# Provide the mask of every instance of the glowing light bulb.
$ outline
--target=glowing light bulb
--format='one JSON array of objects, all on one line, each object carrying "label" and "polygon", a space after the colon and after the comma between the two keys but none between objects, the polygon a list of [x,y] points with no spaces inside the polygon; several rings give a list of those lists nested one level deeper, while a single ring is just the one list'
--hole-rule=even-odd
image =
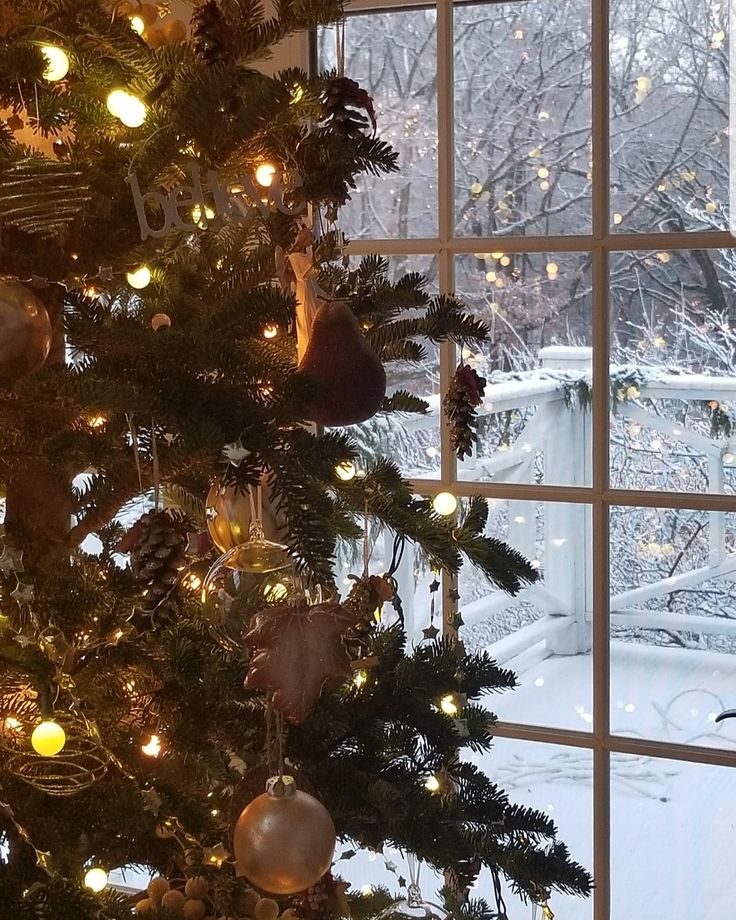
[{"label": "glowing light bulb", "polygon": [[498,252],[492,252],[491,255],[493,259],[499,260],[504,256],[503,252],[496,251]]},{"label": "glowing light bulb", "polygon": [[545,269],[548,275],[556,275],[559,270],[559,265],[554,262],[550,262],[546,265]]},{"label": "glowing light bulb", "polygon": [[147,108],[144,102],[137,97],[125,90],[118,89],[110,92],[107,98],[107,107],[111,114],[117,118],[125,125],[132,128],[141,126],[145,120],[147,113]]},{"label": "glowing light bulb", "polygon": [[203,227],[207,227],[207,220],[213,220],[216,213],[214,209],[207,205],[204,207],[204,220],[201,206],[198,204],[192,208],[191,214],[192,219],[196,225]]},{"label": "glowing light bulb", "polygon": [[140,35],[143,33],[146,27],[146,24],[142,17],[138,15],[132,15],[129,19],[130,25],[133,31]]},{"label": "glowing light bulb", "polygon": [[337,478],[345,482],[351,481],[356,476],[356,468],[352,461],[347,460],[339,464],[335,468],[335,473]]},{"label": "glowing light bulb", "polygon": [[262,334],[265,339],[271,339],[275,338],[278,334],[278,326],[272,324],[264,327]]},{"label": "glowing light bulb", "polygon": [[445,516],[450,516],[456,511],[458,503],[456,496],[449,492],[440,492],[433,499],[432,504],[435,512],[440,515]]},{"label": "glowing light bulb", "polygon": [[70,66],[70,61],[68,56],[64,50],[54,45],[45,45],[41,47],[41,51],[47,61],[47,65],[43,75],[46,80],[50,82],[57,82],[63,79],[68,73]]},{"label": "glowing light bulb", "polygon": [[361,689],[367,681],[367,674],[365,670],[360,670],[355,673],[353,679],[353,683],[357,689]]},{"label": "glowing light bulb", "polygon": [[162,747],[160,739],[158,735],[152,734],[148,743],[141,746],[141,751],[147,756],[154,757],[158,757],[161,751]]},{"label": "glowing light bulb", "polygon": [[440,702],[440,707],[443,713],[449,716],[457,716],[459,711],[455,695],[451,693],[443,696]]},{"label": "glowing light bulb", "polygon": [[425,779],[424,785],[427,790],[432,793],[437,793],[440,789],[440,782],[437,776],[431,775]]},{"label": "glowing light bulb", "polygon": [[59,724],[51,719],[48,719],[41,722],[34,730],[31,737],[31,743],[35,752],[42,756],[51,757],[57,755],[64,747],[66,740],[65,732]]},{"label": "glowing light bulb", "polygon": [[151,279],[151,272],[149,267],[145,265],[140,266],[131,270],[126,273],[126,280],[130,286],[137,290],[145,289],[150,283]]},{"label": "glowing light bulb", "polygon": [[102,868],[96,867],[88,870],[84,877],[84,885],[92,891],[96,893],[100,893],[107,887],[108,881],[108,873]]},{"label": "glowing light bulb", "polygon": [[108,423],[108,418],[104,415],[92,415],[87,420],[87,426],[92,429],[99,429],[104,427]]},{"label": "glowing light bulb", "polygon": [[545,166],[538,168],[537,173],[538,177],[542,179],[546,179],[549,175],[549,169]]},{"label": "glowing light bulb", "polygon": [[364,884],[359,890],[360,895],[364,897],[370,897],[373,893],[373,887],[369,884]]},{"label": "glowing light bulb", "polygon": [[4,728],[9,731],[16,731],[21,728],[21,722],[16,718],[12,716],[7,716],[4,721]]},{"label": "glowing light bulb", "polygon": [[264,163],[257,167],[255,174],[256,181],[262,186],[269,187],[272,183],[274,174],[276,173],[276,169],[271,163]]}]

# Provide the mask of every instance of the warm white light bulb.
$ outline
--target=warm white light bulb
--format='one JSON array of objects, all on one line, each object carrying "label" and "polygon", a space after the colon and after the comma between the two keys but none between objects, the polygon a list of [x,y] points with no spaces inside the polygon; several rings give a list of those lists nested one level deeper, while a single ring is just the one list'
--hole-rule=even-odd
[{"label": "warm white light bulb", "polygon": [[144,289],[150,284],[151,278],[151,272],[148,266],[143,265],[131,270],[126,273],[126,279],[129,285],[135,289],[140,290]]},{"label": "warm white light bulb", "polygon": [[128,127],[139,127],[145,120],[147,113],[147,108],[144,102],[126,90],[116,89],[109,93],[107,99],[107,107],[111,114],[117,118]]},{"label": "warm white light bulb", "polygon": [[335,473],[337,478],[345,482],[351,481],[356,476],[356,468],[352,461],[347,460],[339,464],[335,468]]},{"label": "warm white light bulb", "polygon": [[55,721],[49,719],[41,722],[34,730],[30,741],[35,752],[42,756],[55,756],[63,749],[66,739],[65,733],[62,727]]},{"label": "warm white light bulb", "polygon": [[161,751],[161,747],[162,747],[160,739],[156,734],[152,734],[148,743],[141,746],[141,749],[144,754],[151,757],[158,757]]},{"label": "warm white light bulb", "polygon": [[271,339],[275,338],[278,334],[278,326],[271,324],[264,327],[262,333],[263,337],[267,339]]},{"label": "warm white light bulb", "polygon": [[256,181],[262,186],[266,187],[271,186],[276,169],[271,163],[264,163],[257,167],[255,174]]},{"label": "warm white light bulb", "polygon": [[87,871],[84,878],[84,885],[92,891],[96,893],[100,893],[107,887],[108,881],[108,874],[103,868],[95,867]]},{"label": "warm white light bulb", "polygon": [[44,72],[44,78],[50,82],[56,82],[61,80],[68,74],[70,66],[69,57],[63,49],[53,45],[45,45],[41,47],[41,51],[47,62],[47,66]]},{"label": "warm white light bulb", "polygon": [[437,793],[440,789],[440,782],[436,775],[432,775],[427,777],[424,783],[425,788],[432,793]]},{"label": "warm white light bulb", "polygon": [[132,30],[138,34],[142,34],[145,30],[146,24],[142,17],[138,15],[132,15],[129,20]]},{"label": "warm white light bulb", "polygon": [[456,716],[459,710],[457,704],[454,694],[447,694],[440,700],[440,707],[443,713],[449,716]]},{"label": "warm white light bulb", "polygon": [[456,511],[458,503],[456,496],[449,492],[440,492],[433,499],[432,504],[435,512],[440,515],[445,516],[450,516]]}]

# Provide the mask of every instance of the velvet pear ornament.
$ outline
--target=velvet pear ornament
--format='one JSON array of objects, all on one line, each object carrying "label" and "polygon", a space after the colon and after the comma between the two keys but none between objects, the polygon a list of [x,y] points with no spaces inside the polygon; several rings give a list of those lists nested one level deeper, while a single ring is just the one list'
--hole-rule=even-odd
[{"label": "velvet pear ornament", "polygon": [[299,365],[300,371],[319,385],[318,393],[306,410],[305,417],[318,424],[331,427],[358,424],[374,416],[382,405],[386,389],[386,376],[384,366],[363,335],[355,315],[344,301],[325,301],[319,307],[312,323],[308,345]]}]

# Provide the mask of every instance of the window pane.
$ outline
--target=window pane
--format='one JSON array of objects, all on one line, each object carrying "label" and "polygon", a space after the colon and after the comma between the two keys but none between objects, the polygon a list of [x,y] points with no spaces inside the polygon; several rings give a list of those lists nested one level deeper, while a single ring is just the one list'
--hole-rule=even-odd
[{"label": "window pane", "polygon": [[735,514],[689,510],[614,507],[610,518],[611,564],[611,732],[658,740],[731,749],[736,748],[736,722],[715,723],[715,717],[724,709],[736,707],[736,586],[732,578],[736,569]]},{"label": "window pane", "polygon": [[593,727],[590,654],[592,594],[591,527],[589,508],[583,505],[490,500],[486,533],[504,540],[524,555],[540,571],[540,582],[524,588],[516,598],[490,585],[486,578],[466,565],[459,576],[461,636],[468,649],[485,649],[500,664],[516,672],[520,687],[494,697],[492,709],[502,721],[588,731]]},{"label": "window pane", "polygon": [[612,823],[611,870],[612,880],[612,920],[632,918],[664,918],[716,920],[733,914],[733,890],[727,867],[736,843],[736,831],[733,819],[733,803],[736,796],[736,771],[732,769],[635,756],[611,755]]},{"label": "window pane", "polygon": [[[491,753],[475,755],[469,758],[506,791],[511,801],[546,813],[556,823],[559,838],[567,845],[573,859],[590,870],[593,864],[592,779],[593,764],[591,752],[587,750],[505,738],[496,738]],[[557,917],[567,920],[592,920],[594,900],[554,893],[549,902],[549,907]],[[504,896],[509,918],[543,920],[541,911],[523,903],[504,885]],[[470,897],[483,897],[492,900],[490,875],[484,871],[470,893]],[[493,709],[495,696],[487,705]],[[631,918],[640,916],[632,912]]]},{"label": "window pane", "polygon": [[[348,16],[345,25],[345,73],[360,84],[373,98],[378,121],[378,135],[400,153],[400,173],[387,176],[361,176],[351,202],[342,210],[340,221],[343,230],[351,238],[401,238],[437,236],[437,118],[436,95],[436,14],[431,8],[386,13]],[[335,29],[324,29],[319,32],[319,64],[321,69],[337,67]]]},{"label": "window pane", "polygon": [[728,2],[695,3],[685,0],[614,0],[611,7],[611,195],[612,223],[616,229],[629,232],[676,231],[691,229],[724,229],[727,223],[728,177]]},{"label": "window pane", "polygon": [[471,481],[546,483],[560,485],[588,485],[591,477],[591,361],[590,340],[591,312],[590,258],[587,253],[506,254],[499,251],[457,257],[456,270],[458,296],[491,328],[490,342],[477,351],[463,350],[462,358],[487,380],[484,401],[478,409],[478,444],[472,454],[457,465],[459,478]]},{"label": "window pane", "polygon": [[703,250],[695,251],[624,252],[612,256],[610,278],[612,335],[611,340],[611,480],[614,487],[692,492],[735,492],[736,483],[736,332],[732,318],[733,281],[736,255],[732,250]]},{"label": "window pane", "polygon": [[[439,424],[440,387],[439,346],[422,338],[419,343],[425,351],[425,357],[417,362],[393,361],[386,364],[387,382],[387,397],[399,391],[405,391],[429,403],[427,413],[378,414],[362,424],[350,426],[346,431],[356,443],[362,460],[366,463],[386,456],[399,466],[403,475],[413,479],[436,479],[439,475],[441,459]],[[389,267],[386,280],[393,285],[409,272],[421,273],[427,280],[427,292],[434,297],[438,293],[436,259],[430,256],[396,255],[387,257]],[[351,271],[357,269],[362,259],[354,255],[350,260]],[[407,311],[406,315],[415,316],[416,311]],[[396,317],[396,321],[403,319],[402,315]]]},{"label": "window pane", "polygon": [[463,4],[455,9],[454,65],[455,73],[455,192],[457,232],[462,236],[587,233],[591,226],[590,179],[590,4],[584,0],[539,0],[535,3]]}]

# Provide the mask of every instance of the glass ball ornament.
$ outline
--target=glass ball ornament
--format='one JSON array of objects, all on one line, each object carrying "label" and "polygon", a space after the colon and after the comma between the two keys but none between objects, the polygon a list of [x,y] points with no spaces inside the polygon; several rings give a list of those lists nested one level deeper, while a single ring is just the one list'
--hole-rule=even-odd
[{"label": "glass ball ornament", "polygon": [[[205,503],[205,515],[209,536],[222,554],[242,545],[249,539],[251,524],[258,519],[256,497],[253,493],[258,487],[245,491],[234,486],[223,486],[219,483],[214,483],[208,492]],[[285,523],[283,517],[276,512],[271,501],[270,489],[265,475],[261,479],[262,510],[260,521],[265,538],[277,543]]]},{"label": "glass ball ornament", "polygon": [[240,815],[234,830],[233,843],[237,870],[256,888],[277,895],[291,895],[303,891],[316,884],[331,867],[337,837],[334,824],[326,808],[314,797],[297,789],[294,778],[290,776],[271,777],[267,784],[267,791],[250,802]]},{"label": "glass ball ornament", "polygon": [[41,756],[50,757],[55,756],[61,752],[66,742],[66,735],[61,725],[51,719],[47,719],[38,724],[34,730],[31,737],[31,744],[35,752]]},{"label": "glass ball ornament", "polygon": [[447,920],[448,914],[442,907],[432,902],[425,901],[418,886],[409,884],[407,897],[392,904],[378,915],[377,920]]},{"label": "glass ball ornament", "polygon": [[12,281],[0,280],[0,385],[10,384],[41,367],[47,359],[51,347],[52,329],[48,312],[36,295],[22,284]]}]

